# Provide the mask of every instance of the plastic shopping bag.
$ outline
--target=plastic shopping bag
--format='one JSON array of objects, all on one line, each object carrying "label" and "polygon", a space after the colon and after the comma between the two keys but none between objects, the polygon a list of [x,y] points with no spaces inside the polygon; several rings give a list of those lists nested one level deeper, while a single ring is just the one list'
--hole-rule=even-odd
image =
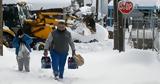
[{"label": "plastic shopping bag", "polygon": [[18,57],[19,59],[24,57],[25,56],[29,56],[29,51],[27,47],[24,45],[26,44],[20,43],[19,52],[18,53]]}]

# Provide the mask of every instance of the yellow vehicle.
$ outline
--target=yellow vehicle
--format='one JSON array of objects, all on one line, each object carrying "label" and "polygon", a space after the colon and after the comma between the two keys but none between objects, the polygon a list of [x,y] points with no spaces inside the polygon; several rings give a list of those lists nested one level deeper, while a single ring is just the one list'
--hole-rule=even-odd
[{"label": "yellow vehicle", "polygon": [[6,26],[3,26],[3,44],[7,47],[12,47],[11,43],[13,39],[13,38],[15,35],[15,33],[10,29]]},{"label": "yellow vehicle", "polygon": [[42,38],[40,39],[45,39],[47,38],[49,33],[53,30],[58,23],[58,19],[53,16],[61,16],[62,18],[63,14],[62,13],[50,12],[41,12],[37,14],[37,18],[33,19],[28,19],[24,21],[23,29],[26,30],[27,33],[30,34],[31,34],[35,37]]}]

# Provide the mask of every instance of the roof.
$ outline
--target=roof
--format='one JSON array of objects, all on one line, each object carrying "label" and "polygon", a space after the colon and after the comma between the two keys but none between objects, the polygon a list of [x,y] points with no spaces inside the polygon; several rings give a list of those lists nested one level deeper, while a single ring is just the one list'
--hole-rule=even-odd
[{"label": "roof", "polygon": [[43,9],[47,9],[56,8],[62,8],[67,7],[71,5],[71,0],[27,0],[27,2],[30,6],[31,4],[31,9],[34,10],[38,10],[42,8],[43,6]]},{"label": "roof", "polygon": [[41,8],[45,9],[58,8],[62,8],[67,7],[71,5],[71,0],[60,0],[62,1],[58,0],[3,0],[3,2],[1,3],[6,4],[15,4],[19,2],[25,2],[30,6],[31,10],[40,10]]},{"label": "roof", "polygon": [[3,4],[15,4],[19,2],[25,1],[27,0],[3,0],[2,3]]}]

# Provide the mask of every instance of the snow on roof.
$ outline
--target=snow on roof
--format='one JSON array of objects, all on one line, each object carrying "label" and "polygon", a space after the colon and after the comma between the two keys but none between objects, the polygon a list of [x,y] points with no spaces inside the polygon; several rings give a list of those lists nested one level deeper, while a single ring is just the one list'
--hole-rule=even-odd
[{"label": "snow on roof", "polygon": [[[160,5],[160,0],[128,0],[132,2],[133,2],[134,5],[143,6],[155,6],[159,7]],[[107,5],[109,6],[113,6],[113,0]]]},{"label": "snow on roof", "polygon": [[15,4],[19,2],[26,2],[26,0],[2,0],[2,4]]},{"label": "snow on roof", "polygon": [[27,0],[27,2],[30,6],[31,4],[31,10],[38,10],[42,8],[43,6],[43,9],[47,9],[56,8],[62,8],[67,7],[71,5],[71,0]]},{"label": "snow on roof", "polygon": [[45,9],[58,8],[62,8],[67,7],[71,5],[71,0],[60,0],[62,1],[58,0],[3,0],[3,4],[15,4],[19,2],[23,2],[21,1],[25,2],[30,6],[31,10],[40,10],[41,8]]}]

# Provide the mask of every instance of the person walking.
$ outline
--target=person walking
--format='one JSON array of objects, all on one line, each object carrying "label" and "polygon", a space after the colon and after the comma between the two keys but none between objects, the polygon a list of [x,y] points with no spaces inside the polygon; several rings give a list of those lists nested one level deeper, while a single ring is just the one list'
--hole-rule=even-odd
[{"label": "person walking", "polygon": [[25,67],[25,71],[28,72],[30,72],[30,65],[29,67],[30,59],[30,55],[31,49],[30,45],[32,42],[32,40],[30,36],[26,34],[20,29],[17,31],[17,33],[14,39],[13,40],[13,47],[16,48],[16,54],[17,56],[16,57],[18,65],[18,70],[21,71],[23,70],[23,65]]},{"label": "person walking", "polygon": [[49,35],[47,40],[46,41],[44,51],[44,55],[46,56],[48,55],[48,51],[49,49],[52,61],[52,66],[54,77],[56,80],[61,79],[63,79],[64,69],[68,53],[69,49],[69,45],[71,46],[72,52],[72,56],[76,55],[75,54],[75,46],[72,39],[71,34],[69,31],[67,31],[64,21],[63,23],[62,21],[58,23],[57,29],[53,30]]}]

